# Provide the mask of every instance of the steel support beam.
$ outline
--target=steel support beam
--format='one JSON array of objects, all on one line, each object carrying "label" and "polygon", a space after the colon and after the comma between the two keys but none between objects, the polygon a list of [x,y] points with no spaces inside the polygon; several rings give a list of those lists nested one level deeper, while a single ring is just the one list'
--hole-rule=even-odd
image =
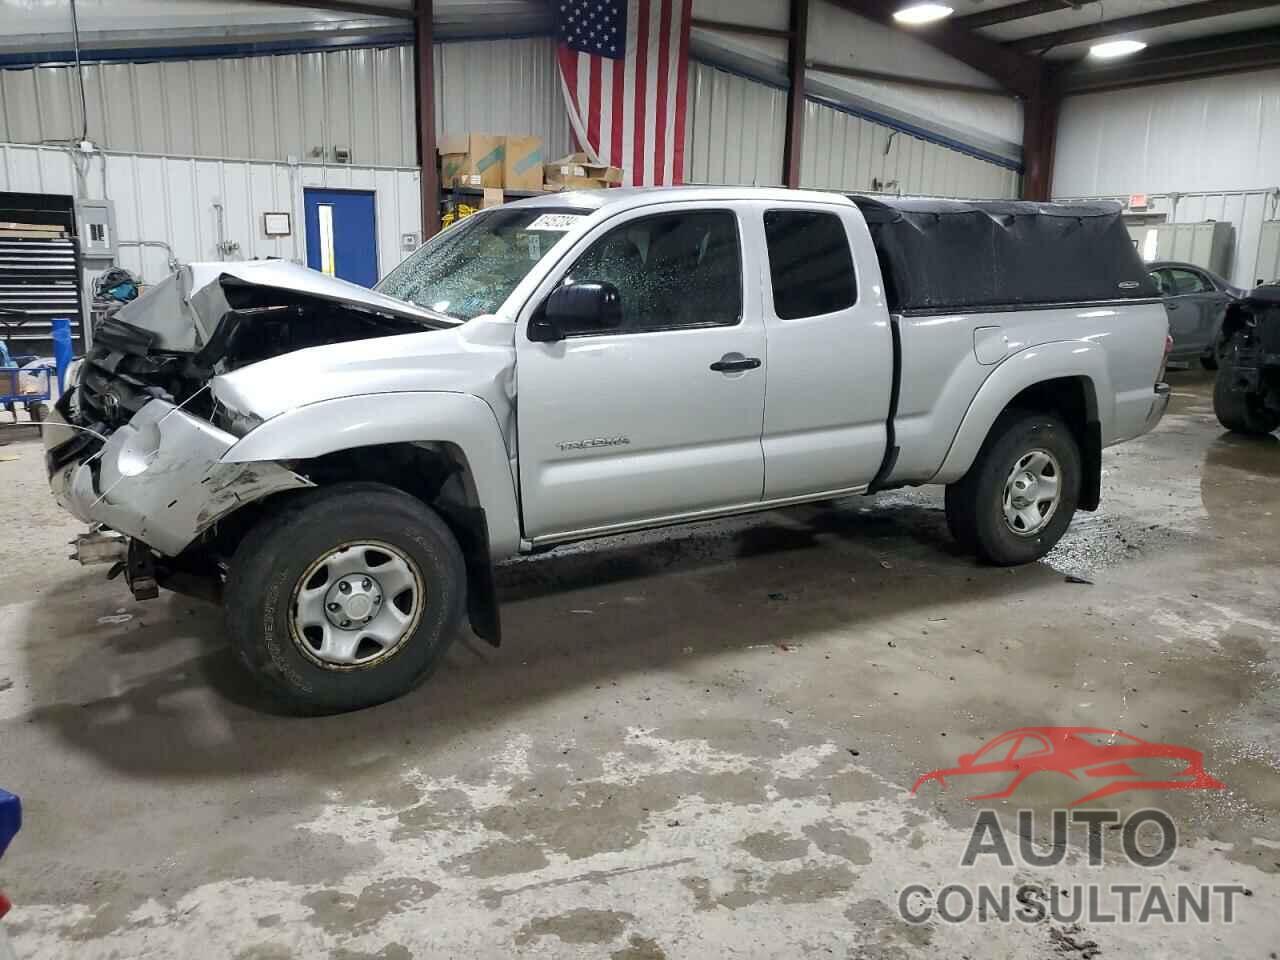
[{"label": "steel support beam", "polygon": [[692,17],[689,22],[692,28],[702,29],[734,34],[789,41],[792,35],[791,30],[783,30],[697,17]]},{"label": "steel support beam", "polygon": [[1202,2],[1155,10],[1132,16],[1097,22],[1078,27],[1017,39],[1005,44],[1008,49],[1018,51],[1037,51],[1068,44],[1100,40],[1138,31],[1276,6],[1276,0],[1207,0]]},{"label": "steel support beam", "polygon": [[1130,57],[1114,61],[1081,60],[1061,69],[1055,76],[1055,86],[1060,93],[1067,95],[1132,87],[1270,68],[1280,62],[1280,28],[1273,27],[1153,46]]},{"label": "steel support beam", "polygon": [[1007,90],[1025,98],[1039,86],[1041,75],[1041,66],[1037,58],[1033,58],[946,21],[920,27],[904,28],[893,20],[893,14],[902,4],[902,0],[831,0],[834,5],[846,11],[905,31],[953,58],[993,78]]},{"label": "steel support beam", "polygon": [[356,0],[255,0],[258,4],[277,6],[285,6],[318,10],[351,13],[366,16],[380,16],[406,20],[413,19],[414,13],[410,10],[384,7],[373,3],[363,3]]},{"label": "steel support beam", "polygon": [[1024,99],[1023,120],[1023,173],[1021,196],[1025,200],[1044,201],[1050,200],[1058,122],[1061,99],[1050,80],[1047,67],[1042,73],[1036,89]]},{"label": "steel support beam", "polygon": [[786,187],[795,188],[800,186],[803,143],[803,133],[805,102],[805,80],[809,0],[790,0],[790,33],[788,55],[789,82],[784,150],[783,182]]},{"label": "steel support beam", "polygon": [[972,30],[1040,15],[1057,12],[1097,2],[1101,0],[1023,0],[1003,7],[952,18],[952,23],[967,29]]},{"label": "steel support beam", "polygon": [[1009,98],[1009,92],[1000,89],[956,82],[936,80],[895,73],[889,73],[839,65],[816,61],[808,61],[809,70],[857,79],[898,84],[932,89]]},{"label": "steel support beam", "polygon": [[416,0],[414,21],[415,29],[414,49],[416,118],[422,213],[422,240],[428,239],[440,231],[440,188],[435,127],[433,44],[433,0]]}]

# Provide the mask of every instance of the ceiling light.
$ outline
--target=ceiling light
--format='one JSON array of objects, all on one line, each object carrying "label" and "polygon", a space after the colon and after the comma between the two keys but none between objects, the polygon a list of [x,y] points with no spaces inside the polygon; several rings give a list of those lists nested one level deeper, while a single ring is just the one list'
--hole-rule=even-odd
[{"label": "ceiling light", "polygon": [[900,23],[911,25],[918,25],[925,24],[943,19],[949,16],[954,12],[952,7],[937,3],[919,3],[897,10],[893,15],[894,19]]},{"label": "ceiling light", "polygon": [[1147,44],[1141,41],[1126,39],[1108,41],[1093,45],[1088,52],[1090,57],[1101,59],[1110,59],[1134,54],[1146,48]]}]

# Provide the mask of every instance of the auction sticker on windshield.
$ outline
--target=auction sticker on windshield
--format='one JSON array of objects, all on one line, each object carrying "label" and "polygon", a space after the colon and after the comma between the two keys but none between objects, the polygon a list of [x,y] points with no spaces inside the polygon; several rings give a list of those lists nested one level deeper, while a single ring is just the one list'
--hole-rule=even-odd
[{"label": "auction sticker on windshield", "polygon": [[524,229],[528,231],[553,231],[562,232],[570,229],[584,216],[580,214],[548,213],[539,216]]}]

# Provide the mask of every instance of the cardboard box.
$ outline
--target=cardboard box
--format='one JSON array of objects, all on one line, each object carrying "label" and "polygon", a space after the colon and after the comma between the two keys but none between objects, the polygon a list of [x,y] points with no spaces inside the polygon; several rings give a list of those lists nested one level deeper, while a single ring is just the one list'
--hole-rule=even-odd
[{"label": "cardboard box", "polygon": [[521,190],[536,191],[542,189],[544,159],[542,138],[535,136],[506,136],[505,141],[505,152],[503,164],[503,186],[508,190]]},{"label": "cardboard box", "polygon": [[486,209],[497,206],[501,206],[505,201],[504,191],[503,188],[483,188],[481,209]]},{"label": "cardboard box", "polygon": [[503,159],[505,155],[505,145],[503,136],[471,133],[460,135],[446,135],[439,140],[438,149],[441,159],[441,182],[443,187],[466,186],[481,188],[503,186]]},{"label": "cardboard box", "polygon": [[567,189],[599,189],[621,184],[623,175],[621,169],[604,164],[592,163],[585,153],[574,153],[544,166],[544,175],[548,189],[558,190]]}]

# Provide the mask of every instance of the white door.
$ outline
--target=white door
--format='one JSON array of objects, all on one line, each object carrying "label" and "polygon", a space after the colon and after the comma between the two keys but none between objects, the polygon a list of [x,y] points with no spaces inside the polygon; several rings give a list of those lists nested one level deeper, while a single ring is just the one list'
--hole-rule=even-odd
[{"label": "white door", "polygon": [[[542,542],[758,502],[762,495],[764,467],[761,443],[765,382],[765,340],[760,310],[758,269],[743,264],[739,213],[727,206],[672,204],[608,220],[585,238],[566,262],[572,265],[550,280],[523,314],[517,336],[519,467],[525,537]],[[616,330],[564,330],[565,338],[549,344],[528,339],[528,321],[557,283],[594,282],[611,282],[621,295],[623,322]]]}]

